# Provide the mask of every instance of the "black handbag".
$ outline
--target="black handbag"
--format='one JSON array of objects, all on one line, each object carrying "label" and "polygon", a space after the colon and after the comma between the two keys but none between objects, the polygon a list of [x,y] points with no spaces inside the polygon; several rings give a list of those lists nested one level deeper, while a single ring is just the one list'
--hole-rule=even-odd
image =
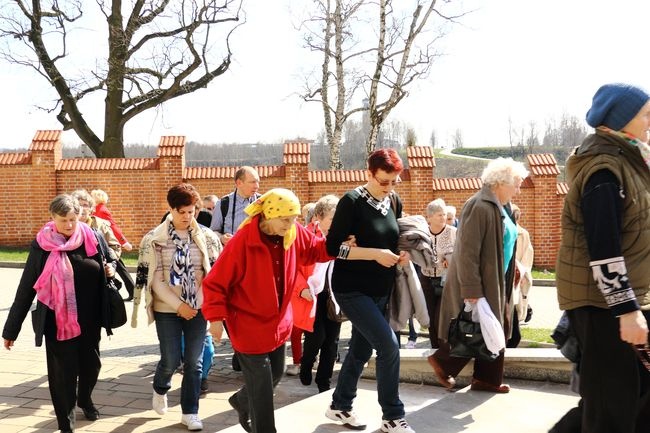
[{"label": "black handbag", "polygon": [[[326,291],[327,295],[326,307],[327,311],[327,315],[328,319],[335,322],[340,323],[347,321],[348,319],[340,308],[334,297],[334,295],[329,283],[329,266],[325,274],[324,290]],[[332,267],[332,264],[328,265]]]},{"label": "black handbag", "polygon": [[481,331],[480,324],[471,320],[471,312],[466,314],[462,309],[457,318],[451,320],[448,335],[448,342],[450,346],[450,356],[454,357],[473,358],[492,361],[498,357],[489,351],[487,347]]},{"label": "black handbag", "polygon": [[127,315],[125,305],[121,295],[119,293],[119,289],[121,285],[120,281],[113,278],[106,278],[106,292],[108,299],[110,324],[111,330],[122,326],[127,322]]},{"label": "black handbag", "polygon": [[348,319],[338,305],[334,299],[333,294],[328,287],[327,307],[327,316],[329,320],[340,323],[347,321]]}]

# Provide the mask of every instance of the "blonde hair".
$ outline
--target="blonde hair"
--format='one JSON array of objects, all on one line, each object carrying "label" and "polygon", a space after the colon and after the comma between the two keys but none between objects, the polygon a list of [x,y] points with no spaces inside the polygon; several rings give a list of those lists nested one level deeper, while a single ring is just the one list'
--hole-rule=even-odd
[{"label": "blonde hair", "polygon": [[96,189],[91,191],[91,195],[94,199],[97,205],[98,204],[107,203],[109,199],[108,194],[104,191],[100,189]]}]

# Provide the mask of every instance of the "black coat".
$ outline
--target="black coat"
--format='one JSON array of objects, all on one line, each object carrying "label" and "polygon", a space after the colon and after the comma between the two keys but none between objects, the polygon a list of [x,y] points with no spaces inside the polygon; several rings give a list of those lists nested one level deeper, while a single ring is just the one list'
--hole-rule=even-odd
[{"label": "black coat", "polygon": [[[3,339],[15,341],[19,334],[26,316],[29,311],[36,296],[34,285],[38,279],[45,265],[49,252],[42,249],[34,239],[32,243],[25,267],[2,333]],[[35,335],[35,346],[41,346],[45,329],[46,318],[49,307],[37,300],[36,307],[32,312],[32,324]],[[101,320],[101,326],[106,329],[107,335],[112,335],[112,330],[110,326],[110,316],[106,278],[103,271],[101,283],[103,288],[102,293],[101,306],[102,315]],[[104,270],[103,261],[104,256],[108,262],[112,261],[107,253],[109,247],[102,235],[94,232],[99,242],[97,255],[90,257],[100,263],[100,269]]]}]

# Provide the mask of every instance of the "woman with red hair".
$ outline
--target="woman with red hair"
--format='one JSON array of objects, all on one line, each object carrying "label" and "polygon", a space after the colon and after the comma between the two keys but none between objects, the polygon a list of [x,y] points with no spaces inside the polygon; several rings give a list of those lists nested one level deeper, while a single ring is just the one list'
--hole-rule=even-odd
[{"label": "woman with red hair", "polygon": [[[352,324],[352,334],[349,344],[349,350],[340,371],[330,407],[326,410],[326,416],[352,429],[363,429],[367,426],[359,420],[352,410],[353,401],[357,393],[357,384],[365,364],[370,359],[373,349],[377,351],[376,365],[378,400],[383,412],[381,430],[390,433],[415,433],[404,418],[404,406],[399,397],[399,372],[400,366],[399,345],[396,337],[384,315],[390,293],[395,281],[395,265],[408,262],[408,253],[399,252],[397,247],[399,232],[397,220],[402,215],[402,203],[392,189],[400,182],[399,176],[403,168],[402,160],[394,149],[380,149],[370,155],[367,162],[367,183],[347,192],[339,201],[326,241],[329,254],[337,257],[331,279],[331,287],[341,308]],[[350,236],[354,236],[357,246],[350,246],[343,243]]]}]

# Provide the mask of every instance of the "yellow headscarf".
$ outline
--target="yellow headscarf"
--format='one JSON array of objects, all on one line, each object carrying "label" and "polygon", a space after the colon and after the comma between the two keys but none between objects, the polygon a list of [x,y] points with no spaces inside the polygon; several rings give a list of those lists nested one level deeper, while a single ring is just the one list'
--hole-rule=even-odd
[{"label": "yellow headscarf", "polygon": [[[287,189],[281,188],[274,188],[264,194],[254,202],[247,206],[244,210],[248,217],[240,224],[239,229],[250,223],[253,217],[261,213],[268,219],[283,217],[296,216],[301,215],[301,208],[299,200],[293,192]],[[283,243],[285,251],[291,246],[296,237],[296,229],[295,224],[285,234]]]}]

